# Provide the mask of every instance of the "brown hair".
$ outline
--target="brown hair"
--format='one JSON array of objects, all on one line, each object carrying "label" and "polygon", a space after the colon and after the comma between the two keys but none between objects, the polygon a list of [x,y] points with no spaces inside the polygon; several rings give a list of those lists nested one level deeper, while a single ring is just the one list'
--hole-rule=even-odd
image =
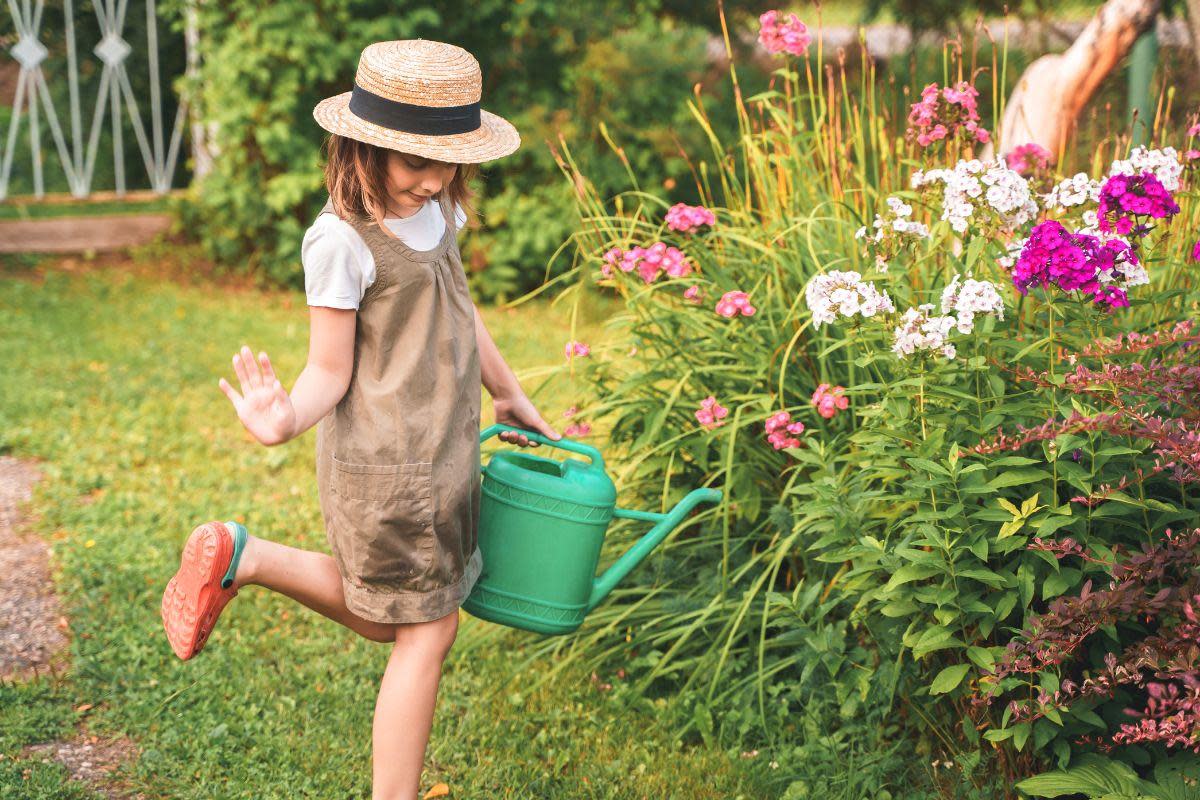
[{"label": "brown hair", "polygon": [[[382,224],[387,204],[387,149],[337,134],[329,134],[323,145],[326,161],[324,168],[325,181],[335,212],[341,217],[356,215]],[[436,196],[440,206],[448,203],[461,205],[470,220],[475,213],[472,203],[475,194],[468,183],[478,174],[478,164],[458,164],[454,177]]]}]

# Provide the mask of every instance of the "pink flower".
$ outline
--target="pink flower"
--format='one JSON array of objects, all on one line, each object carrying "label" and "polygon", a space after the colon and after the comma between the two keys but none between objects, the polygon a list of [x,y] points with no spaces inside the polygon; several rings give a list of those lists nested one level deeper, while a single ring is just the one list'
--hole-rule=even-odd
[{"label": "pink flower", "polygon": [[601,272],[603,278],[611,277],[613,265],[625,272],[637,271],[645,283],[651,283],[664,272],[671,277],[682,277],[692,273],[692,266],[682,251],[663,242],[658,242],[647,248],[636,246],[626,252],[618,248],[613,248],[605,254]]},{"label": "pink flower", "polygon": [[1194,149],[1190,149],[1184,152],[1184,159],[1188,162],[1194,161],[1200,157],[1200,150]]},{"label": "pink flower", "polygon": [[703,427],[710,430],[724,424],[721,422],[728,414],[728,409],[722,406],[718,403],[712,394],[701,401],[700,407],[695,413],[695,417]]},{"label": "pink flower", "polygon": [[1200,135],[1200,123],[1196,124],[1192,124],[1187,131],[1187,136],[1192,137]]},{"label": "pink flower", "polygon": [[801,421],[792,421],[790,413],[785,410],[780,410],[766,419],[765,428],[768,440],[776,450],[792,447],[800,447],[800,440],[793,435],[788,434],[800,434],[806,429]]},{"label": "pink flower", "polygon": [[849,404],[849,398],[844,395],[845,389],[841,386],[832,387],[826,383],[821,383],[812,396],[812,403],[823,418],[830,419],[840,410],[845,410]]},{"label": "pink flower", "polygon": [[747,293],[740,291],[729,291],[724,294],[715,306],[716,313],[724,317],[731,318],[740,314],[744,316],[751,316],[756,312],[756,308],[751,304]]},{"label": "pink flower", "polygon": [[1048,168],[1052,155],[1047,149],[1036,143],[1031,142],[1014,147],[1006,156],[1005,160],[1009,167],[1023,176]]},{"label": "pink flower", "polygon": [[780,13],[776,10],[771,10],[759,15],[760,29],[758,39],[771,54],[786,52],[796,56],[804,56],[811,41],[807,28],[794,13],[788,14],[785,21],[780,22]]},{"label": "pink flower", "polygon": [[941,88],[935,83],[927,85],[922,91],[920,100],[911,106],[906,135],[922,147],[927,147],[934,142],[963,135],[966,140],[986,143],[991,140],[988,131],[980,126],[977,105],[978,92],[968,81],[961,81],[955,85]]},{"label": "pink flower", "polygon": [[698,284],[690,287],[684,291],[683,296],[685,300],[697,304],[701,302],[702,288]]},{"label": "pink flower", "polygon": [[572,405],[572,406],[565,410],[562,415],[565,419],[573,416],[579,411],[576,406]]},{"label": "pink flower", "polygon": [[682,232],[688,232],[704,225],[715,225],[715,216],[713,212],[701,206],[688,206],[682,203],[677,203],[668,210],[665,219],[670,229]]},{"label": "pink flower", "polygon": [[1197,240],[1193,248],[1191,256],[1194,261],[1200,261],[1200,240]]},{"label": "pink flower", "polygon": [[590,346],[584,343],[572,340],[565,345],[565,352],[566,358],[570,359],[574,356],[584,357],[590,355]]},{"label": "pink flower", "polygon": [[589,434],[591,430],[591,427],[589,423],[584,422],[582,423],[574,423],[567,426],[563,431],[563,436],[583,436]]}]

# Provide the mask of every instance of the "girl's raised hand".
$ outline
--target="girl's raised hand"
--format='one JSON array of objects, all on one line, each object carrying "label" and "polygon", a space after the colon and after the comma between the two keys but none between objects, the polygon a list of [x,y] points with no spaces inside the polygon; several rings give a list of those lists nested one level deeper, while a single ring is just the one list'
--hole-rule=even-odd
[{"label": "girl's raised hand", "polygon": [[276,376],[266,353],[260,351],[257,363],[248,345],[233,356],[233,368],[239,380],[241,395],[222,377],[219,381],[219,386],[233,404],[240,420],[247,430],[261,443],[269,446],[284,442],[292,437],[296,419],[291,399]]}]

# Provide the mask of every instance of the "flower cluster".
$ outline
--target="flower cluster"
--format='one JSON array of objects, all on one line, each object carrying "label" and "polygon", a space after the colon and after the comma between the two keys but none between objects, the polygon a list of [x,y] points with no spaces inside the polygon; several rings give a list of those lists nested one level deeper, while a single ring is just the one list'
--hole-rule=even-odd
[{"label": "flower cluster", "polygon": [[566,343],[565,348],[565,355],[568,360],[576,356],[585,357],[590,354],[590,346],[582,342],[571,340]]},{"label": "flower cluster", "polygon": [[1143,146],[1135,147],[1127,160],[1116,160],[1112,162],[1109,175],[1137,175],[1147,171],[1151,172],[1167,191],[1174,192],[1179,190],[1183,166],[1175,149],[1171,147],[1151,150]]},{"label": "flower cluster", "polygon": [[1150,219],[1164,219],[1179,213],[1180,209],[1172,194],[1152,172],[1146,171],[1136,175],[1116,174],[1109,177],[1101,188],[1098,207],[1098,228],[1104,232],[1114,231],[1123,235],[1132,233],[1136,236],[1142,236],[1149,232],[1149,225],[1139,222],[1139,217]]},{"label": "flower cluster", "polygon": [[[1118,238],[1105,240],[1086,233],[1071,233],[1056,220],[1045,220],[1034,227],[1012,269],[1013,284],[1020,293],[1026,294],[1031,286],[1045,288],[1053,285],[1064,291],[1078,291],[1091,296],[1094,304],[1110,308],[1128,306],[1126,287],[1141,282],[1145,273],[1128,243]],[[1127,271],[1133,280],[1125,282]]]},{"label": "flower cluster", "polygon": [[953,138],[961,134],[969,141],[988,142],[990,138],[988,131],[980,126],[977,105],[978,92],[969,82],[961,81],[955,85],[939,88],[938,84],[932,82],[923,89],[920,101],[912,105],[908,118],[909,127],[906,135],[922,147],[926,147],[936,141]]},{"label": "flower cluster", "polygon": [[832,386],[827,383],[821,383],[813,394],[811,400],[819,415],[827,420],[834,417],[838,411],[847,409],[849,404],[849,398],[845,396],[845,389],[841,386]]},{"label": "flower cluster", "polygon": [[1023,176],[1028,176],[1046,170],[1049,166],[1053,155],[1044,147],[1036,143],[1031,142],[1016,146],[1005,156],[1005,160],[1009,167]]},{"label": "flower cluster", "polygon": [[1048,193],[1042,196],[1044,206],[1049,210],[1059,210],[1083,205],[1089,202],[1095,202],[1099,200],[1101,182],[1090,178],[1086,173],[1080,172],[1069,178],[1062,180]]},{"label": "flower cluster", "polygon": [[758,39],[771,54],[786,52],[796,56],[804,56],[812,39],[807,28],[794,13],[790,13],[783,20],[778,10],[769,10],[759,16],[760,28]]},{"label": "flower cluster", "polygon": [[766,419],[765,428],[768,440],[776,450],[787,448],[800,447],[800,441],[794,435],[801,433],[806,429],[801,421],[792,421],[790,413],[785,410],[780,410]]},{"label": "flower cluster", "polygon": [[728,414],[728,408],[721,406],[712,394],[701,401],[700,408],[695,412],[695,416],[702,427],[710,430],[723,424],[722,421]]},{"label": "flower cluster", "polygon": [[715,307],[716,313],[728,319],[738,315],[751,316],[756,312],[756,308],[751,304],[747,293],[742,291],[727,291],[718,301]]},{"label": "flower cluster", "polygon": [[873,224],[873,231],[864,226],[856,230],[855,239],[866,240],[868,244],[876,250],[876,262],[882,271],[887,270],[887,258],[898,252],[902,243],[895,241],[904,237],[916,239],[926,239],[931,236],[928,226],[912,219],[913,207],[897,197],[888,197],[886,201],[888,208],[888,215],[876,215]]},{"label": "flower cluster", "polygon": [[677,203],[667,211],[665,219],[670,229],[681,232],[689,232],[703,225],[715,225],[715,216],[712,211],[701,206],[688,206],[682,203]]},{"label": "flower cluster", "polygon": [[898,326],[894,327],[892,351],[902,358],[911,355],[919,350],[940,352],[946,359],[953,359],[956,354],[956,347],[949,342],[949,337],[957,322],[953,315],[933,315],[934,306],[930,304],[922,304],[915,308],[910,308],[901,315]]},{"label": "flower cluster", "polygon": [[601,275],[606,278],[610,277],[614,266],[626,273],[636,270],[645,283],[651,283],[664,273],[673,278],[686,276],[694,270],[682,251],[663,242],[657,242],[648,248],[636,246],[627,251],[615,246],[604,254],[604,263],[601,268]]},{"label": "flower cluster", "polygon": [[957,272],[952,281],[943,291],[941,298],[941,309],[944,314],[954,314],[956,321],[956,328],[960,333],[969,334],[974,330],[975,315],[995,315],[1001,322],[1004,318],[1004,303],[997,286],[992,282],[968,278],[964,281]]},{"label": "flower cluster", "polygon": [[814,327],[835,322],[839,316],[850,318],[858,315],[868,319],[882,312],[894,312],[895,308],[887,293],[878,291],[872,283],[862,281],[860,273],[853,271],[832,271],[814,276],[809,282],[805,291],[807,305],[813,315]]},{"label": "flower cluster", "polygon": [[936,183],[943,183],[941,219],[949,221],[956,233],[965,233],[971,220],[985,223],[988,221],[976,216],[976,212],[990,211],[998,229],[1009,231],[1035,218],[1039,210],[1026,179],[1002,161],[984,161],[974,159],[960,161],[951,169],[938,169],[914,172],[910,180],[913,188],[931,186]]}]

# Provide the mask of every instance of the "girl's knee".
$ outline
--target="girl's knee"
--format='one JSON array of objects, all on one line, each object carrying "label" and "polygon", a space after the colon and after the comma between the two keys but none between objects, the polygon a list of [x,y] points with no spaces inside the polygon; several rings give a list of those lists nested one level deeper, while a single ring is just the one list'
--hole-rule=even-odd
[{"label": "girl's knee", "polygon": [[457,609],[439,619],[426,622],[398,624],[394,626],[394,642],[397,647],[421,647],[440,654],[443,659],[451,648],[456,638],[459,620],[459,613]]}]

